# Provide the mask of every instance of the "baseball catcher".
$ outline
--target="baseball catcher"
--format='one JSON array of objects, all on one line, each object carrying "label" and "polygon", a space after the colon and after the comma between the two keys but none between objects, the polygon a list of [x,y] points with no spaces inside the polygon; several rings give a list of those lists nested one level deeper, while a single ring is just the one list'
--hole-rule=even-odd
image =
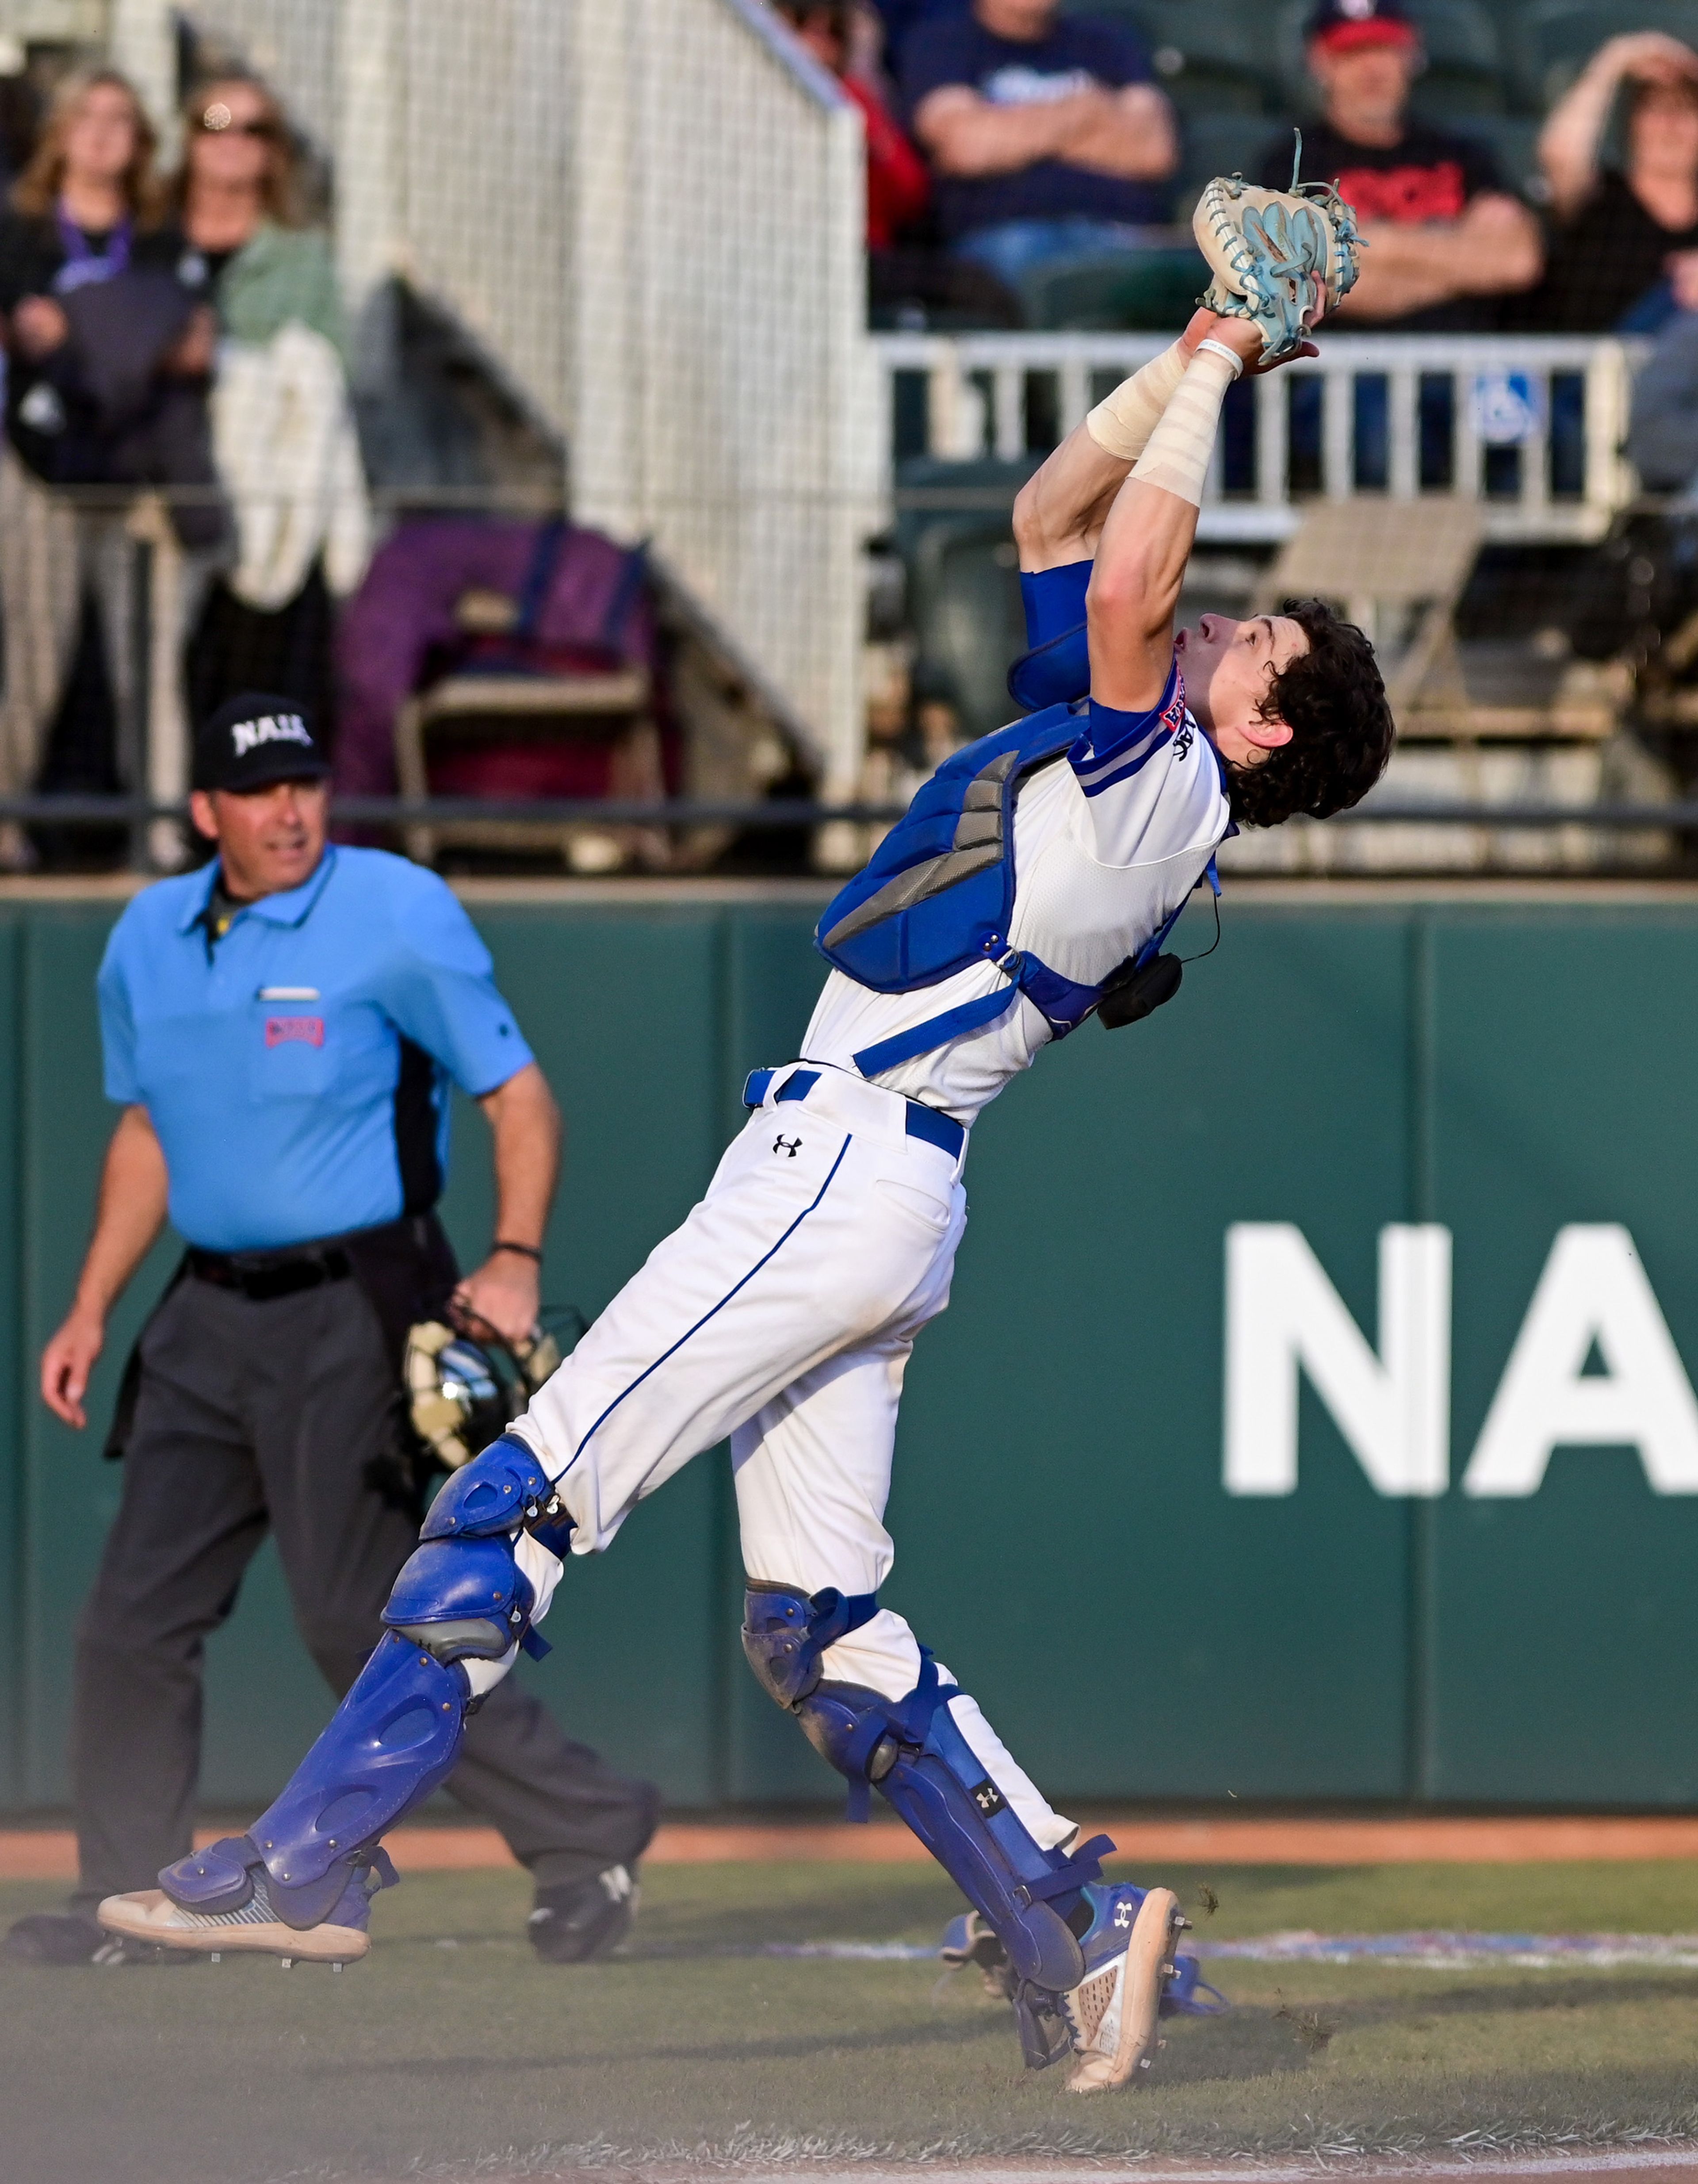
[{"label": "baseball catcher", "polygon": [[[1024,488],[1015,511],[1031,644],[1010,677],[1026,716],[951,756],[818,923],[828,974],[799,1058],[753,1072],[743,1091],[748,1114],[699,1205],[657,1248],[506,1431],[442,1487],[387,1610],[387,1635],[288,1786],[250,1830],[167,1869],[159,1890],[109,1899],[100,1915],[111,1930],[198,1952],[246,1947],[339,1960],[365,1953],[370,1897],[393,1877],[380,1840],[452,1767],[467,1710],[503,1679],[539,1625],[571,1558],[610,1548],[632,1509],[698,1453],[730,1439],[747,1579],[743,1642],[753,1674],[865,1803],[876,1789],[956,1881],[973,1914],[966,1953],[993,1957],[1031,2066],[1066,2058],[1078,2092],[1126,2085],[1151,2059],[1161,2013],[1205,2007],[1172,1892],[1104,1875],[1109,1839],[1085,1840],[1018,1764],[974,1698],[879,1597],[894,1551],[883,1524],[904,1368],[920,1329],[945,1307],[966,1206],[961,1178],[971,1125],[1007,1082],[1092,1017],[1124,1025],[1173,992],[1161,944],[1228,833],[1353,805],[1380,776],[1393,733],[1380,677],[1366,638],[1314,600],[1239,623],[1211,615],[1175,636],[1174,618],[1225,393],[1242,371],[1299,353],[1317,315],[1349,285],[1349,226],[1323,193],[1273,197],[1228,183],[1210,190],[1200,217],[1216,283],[1183,337],[1101,402]],[[664,1618],[664,1595],[631,1611]]]}]

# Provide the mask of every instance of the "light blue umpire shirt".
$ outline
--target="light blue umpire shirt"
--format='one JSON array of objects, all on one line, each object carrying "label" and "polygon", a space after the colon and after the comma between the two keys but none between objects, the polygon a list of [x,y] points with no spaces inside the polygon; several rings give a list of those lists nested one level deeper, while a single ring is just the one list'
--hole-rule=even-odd
[{"label": "light blue umpire shirt", "polygon": [[331,845],[303,885],[241,906],[221,938],[214,938],[208,914],[218,866],[156,883],[131,901],[110,937],[97,980],[107,1097],[146,1107],[165,1155],[172,1223],[191,1245],[222,1252],[272,1249],[385,1223],[434,1204],[447,1171],[449,1079],[476,1097],[498,1089],[533,1058],[493,980],[491,956],[445,883],[421,867],[382,851]]}]

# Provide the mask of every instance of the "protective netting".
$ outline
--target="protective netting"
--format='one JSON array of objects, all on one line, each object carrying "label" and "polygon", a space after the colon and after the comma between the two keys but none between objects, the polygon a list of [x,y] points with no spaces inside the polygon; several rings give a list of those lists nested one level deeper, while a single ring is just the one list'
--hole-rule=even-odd
[{"label": "protective netting", "polygon": [[[473,337],[492,370],[569,448],[572,515],[627,542],[643,538],[711,616],[843,789],[853,787],[859,749],[859,549],[879,513],[875,384],[861,301],[860,120],[827,76],[803,60],[756,0],[488,0],[473,10],[454,0],[199,0],[192,22],[274,79],[303,127],[321,135],[336,159],[337,254],[357,320],[385,271],[395,271]],[[366,323],[360,365],[369,382],[382,368]]]}]

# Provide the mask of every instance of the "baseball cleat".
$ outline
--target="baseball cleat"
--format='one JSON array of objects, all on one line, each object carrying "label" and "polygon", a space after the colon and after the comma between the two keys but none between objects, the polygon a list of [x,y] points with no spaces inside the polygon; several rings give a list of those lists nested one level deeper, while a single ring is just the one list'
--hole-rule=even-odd
[{"label": "baseball cleat", "polygon": [[214,1910],[195,1908],[178,1899],[198,1882],[220,1879],[229,1861],[217,1859],[217,1852],[245,1846],[245,1839],[232,1839],[207,1852],[193,1853],[161,1875],[166,1886],[114,1896],[100,1903],[97,1915],[102,1929],[125,1940],[220,1958],[225,1951],[277,1955],[286,1967],[297,1961],[340,1965],[363,1958],[370,1948],[367,1927],[370,1897],[393,1880],[393,1868],[381,1852],[354,1868],[326,1918],[303,1928],[286,1923],[272,1903],[267,1873],[262,1863],[236,1869],[241,1877],[237,1887],[222,1890],[223,1906]]},{"label": "baseball cleat", "polygon": [[98,1907],[98,1922],[107,1932],[129,1941],[218,1957],[226,1952],[273,1953],[287,1964],[297,1961],[339,1964],[359,1958],[370,1951],[369,1936],[360,1930],[328,1922],[305,1930],[294,1930],[271,1917],[259,1889],[253,1904],[239,1912],[220,1914],[192,1914],[175,1905],[163,1890],[153,1889],[105,1898]]},{"label": "baseball cleat", "polygon": [[938,1953],[949,1969],[977,1968],[989,1995],[1014,2003],[1028,2067],[1043,2068],[1070,2053],[1079,2058],[1067,2089],[1085,2093],[1122,2086],[1150,2066],[1155,2049],[1165,2044],[1155,2034],[1158,2019],[1177,2014],[1214,2015],[1228,2007],[1224,1997],[1201,1978],[1198,1958],[1176,1953],[1177,1936],[1189,1926],[1172,1892],[1100,1881],[1081,1891],[1082,1912],[1088,1919],[1078,1938],[1087,1974],[1077,1986],[1062,1994],[1020,1983],[995,1930],[977,1910],[962,1914],[947,1926]]},{"label": "baseball cleat", "polygon": [[[1183,1924],[1177,1898],[1170,1890],[1150,1890],[1132,1917],[1123,1947],[1107,1958],[1063,1998],[1062,2008],[1079,2060],[1066,2084],[1070,2092],[1090,2092],[1124,2086],[1152,2061],[1165,1979],[1173,1975],[1175,1943]],[[1115,1891],[1099,1909],[1098,1919],[1118,1921],[1130,1905]],[[1089,1963],[1094,1936],[1088,1931],[1083,1942]]]}]

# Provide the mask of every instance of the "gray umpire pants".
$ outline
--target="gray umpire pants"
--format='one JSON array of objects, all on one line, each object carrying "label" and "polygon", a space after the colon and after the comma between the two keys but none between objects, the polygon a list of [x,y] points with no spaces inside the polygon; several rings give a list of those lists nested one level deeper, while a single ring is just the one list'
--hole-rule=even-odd
[{"label": "gray umpire pants", "polygon": [[[86,1910],[110,1893],[156,1886],[157,1872],[189,1851],[201,1752],[203,1646],[231,1612],[245,1569],[270,1529],[276,1537],[301,1638],[338,1698],[356,1677],[381,1633],[380,1616],[396,1574],[417,1541],[415,1524],[365,1483],[365,1466],[384,1449],[396,1382],[375,1310],[353,1279],[263,1302],[188,1278],[170,1292],[147,1329],[120,1506],[77,1628],[71,1765],[81,1872],[72,1908]],[[568,1740],[544,1706],[508,1678],[468,1721],[461,1759],[446,1786],[497,1828],[541,1887],[572,1883],[637,1857],[652,1833],[660,1802],[654,1786],[618,1775],[590,1749]]]}]

